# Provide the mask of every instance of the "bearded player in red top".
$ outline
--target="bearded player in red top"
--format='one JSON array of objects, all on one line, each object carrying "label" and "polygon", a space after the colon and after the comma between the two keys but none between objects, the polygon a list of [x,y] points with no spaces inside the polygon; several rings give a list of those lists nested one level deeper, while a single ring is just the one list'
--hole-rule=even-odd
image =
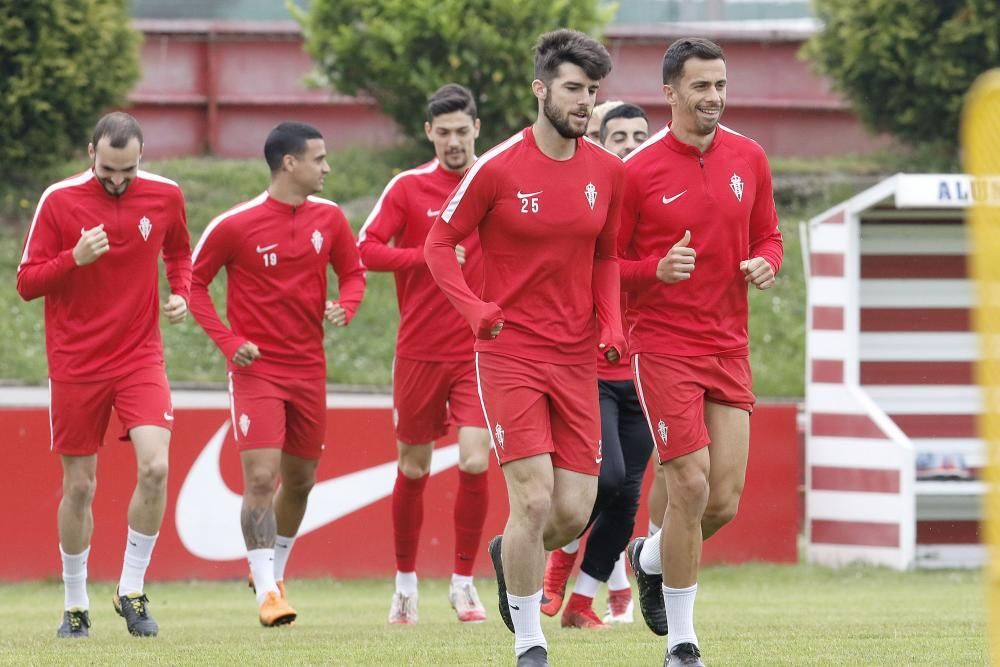
[{"label": "bearded player in red top", "polygon": [[[338,327],[346,327],[361,301],[365,286],[364,273],[349,224],[337,204],[317,196],[329,171],[324,140],[318,130],[306,124],[285,121],[271,131],[263,149],[272,180],[265,193],[218,216],[207,227],[195,248],[191,311],[228,360],[232,426],[242,463],[244,487],[241,522],[261,624],[268,627],[293,623],[297,614],[285,598],[284,570],[305,511],[324,443],[326,423],[326,361],[323,345],[325,320]],[[221,321],[207,289],[210,283],[223,266],[227,274],[226,312],[230,327]],[[338,301],[327,300],[327,276],[330,265],[338,277]]]},{"label": "bearded player in red top", "polygon": [[158,259],[162,252],[171,293],[162,311],[172,325],[185,319],[191,276],[191,258],[183,194],[175,182],[139,169],[144,136],[138,123],[130,114],[115,112],[102,117],[96,126],[88,150],[92,169],[49,187],[40,199],[17,271],[17,290],[25,300],[45,297],[45,328],[50,380],[52,450],[60,455],[63,469],[63,492],[58,511],[58,527],[65,588],[65,613],[58,637],[88,637],[90,624],[86,579],[93,523],[92,504],[96,487],[97,457],[113,407],[125,429],[119,439],[132,441],[137,463],[137,486],[128,507],[128,528],[123,569],[113,603],[133,636],[156,636],[159,627],[150,612],[143,582],[166,507],[169,439],[173,425],[173,409],[165,371],[158,317]]},{"label": "bearded player in red top", "polygon": [[[623,350],[616,243],[625,169],[618,157],[584,137],[601,79],[612,69],[607,49],[586,35],[566,29],[542,35],[535,46],[535,76],[531,87],[538,101],[538,121],[481,156],[466,174],[428,235],[424,255],[436,281],[476,334],[476,365],[483,410],[508,487],[510,511],[504,534],[493,539],[488,547],[497,575],[501,616],[514,635],[519,666],[547,665],[547,645],[539,623],[545,552],[574,540],[586,524],[593,506],[602,457],[595,350],[603,349],[609,361],[617,361]],[[455,247],[478,228],[486,272],[482,291],[477,295],[467,286],[455,255]]]},{"label": "bearded player in red top", "polygon": [[672,113],[671,123],[624,159],[628,176],[621,222],[622,286],[632,293],[628,310],[630,352],[635,383],[665,474],[668,501],[661,530],[647,539],[637,538],[627,549],[639,587],[640,607],[649,627],[657,634],[669,634],[666,663],[670,667],[703,665],[692,619],[702,543],[735,516],[744,483],[749,446],[749,419],[754,403],[749,361],[747,288],[767,289],[773,286],[783,253],[767,158],[759,144],[719,124],[726,100],[726,61],[719,46],[705,39],[680,39],[668,47],[663,62],[664,92]]},{"label": "bearded player in red top", "polygon": [[[366,268],[395,273],[400,319],[393,370],[393,407],[399,465],[391,503],[397,571],[388,622],[395,624],[412,624],[418,622],[416,560],[423,514],[423,491],[429,477],[434,442],[445,434],[450,423],[458,427],[459,483],[454,506],[455,554],[449,599],[461,622],[483,622],[487,615],[473,583],[472,570],[479,547],[488,506],[487,472],[490,442],[477,392],[472,333],[430,276],[422,253],[428,230],[475,157],[474,144],[480,128],[473,93],[454,82],[442,87],[429,98],[425,133],[434,146],[436,159],[400,174],[388,184],[359,233],[358,247]],[[466,281],[476,292],[482,288],[482,258],[476,233],[455,247]]]}]

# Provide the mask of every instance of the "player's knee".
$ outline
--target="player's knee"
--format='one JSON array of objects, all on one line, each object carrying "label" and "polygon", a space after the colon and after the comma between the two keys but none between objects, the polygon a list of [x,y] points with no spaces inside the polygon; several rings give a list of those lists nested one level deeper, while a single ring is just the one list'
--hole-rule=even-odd
[{"label": "player's knee", "polygon": [[688,509],[701,512],[706,508],[709,496],[709,486],[707,476],[693,470],[690,474],[679,475],[672,480],[668,497],[669,506],[683,510]]},{"label": "player's knee", "polygon": [[165,488],[168,474],[168,463],[165,458],[162,460],[156,460],[146,461],[139,464],[137,470],[139,484],[144,487],[150,489],[157,490]]},{"label": "player's knee", "polygon": [[430,473],[430,460],[425,460],[421,458],[411,457],[402,457],[399,462],[399,469],[406,478],[413,479],[418,479]]},{"label": "player's knee", "polygon": [[518,509],[518,513],[525,519],[533,524],[540,526],[544,525],[552,509],[551,495],[542,489],[528,489],[522,489],[517,498],[516,503],[511,503]]},{"label": "player's knee", "polygon": [[302,497],[308,496],[315,484],[315,475],[299,475],[282,478],[281,485],[285,492]]},{"label": "player's knee", "polygon": [[478,474],[486,472],[489,465],[489,456],[488,452],[476,452],[464,455],[460,458],[459,465],[459,469],[463,472],[470,474]]},{"label": "player's knee", "polygon": [[96,493],[96,477],[82,476],[75,476],[64,480],[63,489],[64,499],[73,506],[82,507],[90,506]]},{"label": "player's knee", "polygon": [[270,497],[274,492],[277,479],[277,472],[265,466],[259,466],[245,471],[245,478],[244,482],[245,490],[245,495],[266,497]]},{"label": "player's knee", "polygon": [[713,533],[734,519],[738,511],[739,503],[739,494],[735,495],[717,502],[710,502],[705,511],[703,518],[703,525],[706,532]]}]

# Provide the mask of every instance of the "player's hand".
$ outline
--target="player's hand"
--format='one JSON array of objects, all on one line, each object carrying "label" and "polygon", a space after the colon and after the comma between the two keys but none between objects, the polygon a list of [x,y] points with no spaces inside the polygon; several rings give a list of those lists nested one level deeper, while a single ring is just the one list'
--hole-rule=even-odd
[{"label": "player's hand", "polygon": [[233,356],[232,360],[234,364],[240,367],[249,367],[256,359],[260,358],[261,354],[258,347],[250,341],[243,343]]},{"label": "player's hand", "polygon": [[80,238],[72,252],[75,263],[79,266],[83,266],[93,263],[101,256],[109,251],[109,243],[107,235],[104,231],[104,225],[102,224],[87,230],[82,228]]},{"label": "player's hand", "polygon": [[475,334],[478,339],[485,340],[495,339],[502,330],[504,323],[504,318],[501,308],[496,304],[491,302],[483,305],[482,311],[474,328]]},{"label": "player's hand", "polygon": [[677,242],[659,262],[656,271],[656,278],[666,284],[671,284],[690,279],[691,275],[695,268],[696,251],[689,246],[692,234],[687,229],[681,240]]},{"label": "player's hand", "polygon": [[457,260],[460,266],[465,264],[466,260],[466,249],[461,245],[456,245],[455,248]]},{"label": "player's hand", "polygon": [[348,323],[347,318],[347,314],[344,308],[340,304],[333,301],[327,301],[324,314],[325,319],[335,326],[342,327],[346,327]]},{"label": "player's hand", "polygon": [[188,311],[187,302],[182,296],[175,294],[171,294],[166,302],[163,306],[163,311],[170,324],[177,324],[183,321],[186,317]]},{"label": "player's hand", "polygon": [[490,331],[491,338],[495,339],[499,334],[502,329],[504,322],[501,320],[492,327]]},{"label": "player's hand", "polygon": [[603,353],[608,362],[613,364],[617,364],[621,358],[620,351],[614,346],[609,346],[603,343],[599,344],[599,348]]},{"label": "player's hand", "polygon": [[751,283],[760,290],[764,290],[768,289],[774,285],[776,280],[774,272],[769,263],[763,257],[755,257],[748,260],[741,261],[740,265],[740,269],[744,274],[746,283]]}]

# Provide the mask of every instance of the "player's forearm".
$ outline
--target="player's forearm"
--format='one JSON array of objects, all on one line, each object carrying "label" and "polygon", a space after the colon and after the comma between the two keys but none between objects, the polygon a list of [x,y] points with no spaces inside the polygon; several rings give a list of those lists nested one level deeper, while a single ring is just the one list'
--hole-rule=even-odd
[{"label": "player's forearm", "polygon": [[206,285],[201,285],[195,280],[191,286],[189,302],[189,310],[196,321],[220,350],[227,361],[230,360],[245,340],[237,336],[227,327],[223,323],[216,310]]},{"label": "player's forearm", "polygon": [[68,249],[61,252],[53,258],[42,263],[22,266],[17,275],[17,290],[22,299],[29,301],[43,296],[64,286],[68,283],[70,275],[77,266],[72,254],[72,249]]},{"label": "player's forearm", "polygon": [[620,288],[625,291],[639,290],[660,283],[655,274],[661,258],[653,257],[642,260],[630,260],[619,257],[618,262],[620,281]]},{"label": "player's forearm", "polygon": [[496,304],[482,302],[469,288],[456,257],[455,248],[458,242],[458,238],[449,238],[442,234],[435,234],[433,228],[424,246],[424,253],[427,265],[435,281],[448,299],[470,325],[477,338],[491,338],[490,331],[502,318],[502,313]]},{"label": "player's forearm", "polygon": [[363,263],[370,270],[376,271],[393,272],[412,268],[424,265],[423,249],[419,247],[413,248],[398,248],[371,241],[364,241],[357,246]]},{"label": "player's forearm", "polygon": [[338,276],[338,290],[339,294],[337,302],[344,310],[346,314],[348,323],[352,320],[362,301],[366,287],[366,280],[363,270],[343,277]]},{"label": "player's forearm", "polygon": [[783,241],[780,232],[775,228],[773,233],[755,243],[751,244],[750,251],[750,257],[763,257],[770,265],[775,275],[777,275],[783,260]]},{"label": "player's forearm", "polygon": [[593,297],[599,325],[602,343],[616,346],[620,354],[624,352],[624,337],[620,310],[621,296],[618,262],[613,259],[596,257],[594,263],[592,285]]},{"label": "player's forearm", "polygon": [[164,261],[167,279],[171,289],[171,293],[176,294],[184,298],[187,302],[191,302],[192,262],[189,247],[186,252],[181,252],[177,254],[164,254]]}]

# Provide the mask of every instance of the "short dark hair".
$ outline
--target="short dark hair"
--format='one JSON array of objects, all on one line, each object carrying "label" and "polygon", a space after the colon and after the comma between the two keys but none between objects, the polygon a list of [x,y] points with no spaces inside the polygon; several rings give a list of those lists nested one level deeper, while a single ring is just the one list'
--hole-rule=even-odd
[{"label": "short dark hair", "polygon": [[438,116],[455,112],[463,112],[467,114],[474,120],[478,117],[477,105],[473,94],[467,87],[454,83],[447,83],[434,92],[428,100],[426,111],[427,121],[432,122]]},{"label": "short dark hair", "polygon": [[556,76],[560,65],[567,62],[579,66],[592,80],[600,80],[606,77],[612,68],[611,57],[604,46],[586,34],[568,29],[561,29],[556,31],[541,34],[535,45],[535,77],[548,85]]},{"label": "short dark hair", "polygon": [[285,154],[297,157],[301,157],[305,151],[307,141],[311,139],[322,139],[323,135],[313,126],[301,122],[287,121],[281,123],[271,130],[266,140],[264,148],[264,156],[272,174],[277,173],[281,168]]},{"label": "short dark hair", "polygon": [[686,61],[691,58],[696,58],[704,60],[726,60],[723,50],[716,43],[704,38],[682,38],[673,42],[666,51],[663,59],[662,68],[663,85],[671,84],[681,76]]},{"label": "short dark hair", "polygon": [[107,138],[110,146],[119,149],[126,147],[132,138],[137,138],[141,149],[143,145],[143,136],[141,128],[137,120],[128,113],[117,111],[104,115],[97,123],[93,131],[91,144],[96,148],[101,139]]},{"label": "short dark hair", "polygon": [[602,119],[600,129],[600,142],[603,144],[606,139],[607,133],[607,126],[610,121],[619,118],[631,119],[632,118],[641,118],[645,120],[648,128],[648,117],[642,108],[637,105],[627,103],[623,103],[609,110]]}]

